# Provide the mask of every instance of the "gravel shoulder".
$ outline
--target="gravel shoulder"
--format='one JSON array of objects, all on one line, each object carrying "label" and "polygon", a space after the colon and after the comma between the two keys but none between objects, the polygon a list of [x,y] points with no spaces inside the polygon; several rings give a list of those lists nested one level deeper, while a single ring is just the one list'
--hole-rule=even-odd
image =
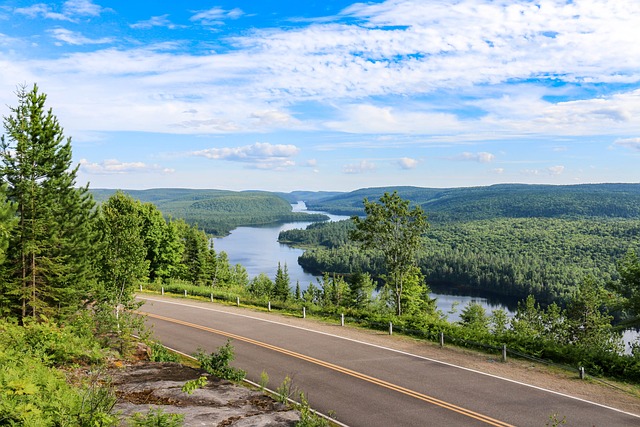
[{"label": "gravel shoulder", "polygon": [[[261,310],[193,300],[184,300],[189,304],[206,306],[218,310],[255,317],[355,340],[390,348],[507,379],[582,399],[634,414],[640,415],[640,386],[610,380],[606,380],[608,384],[592,379],[581,380],[577,372],[571,372],[531,361],[511,358],[505,363],[501,361],[501,355],[497,354],[493,355],[447,345],[442,348],[437,344],[396,334],[391,336],[384,332],[368,330],[347,325],[342,327],[338,318],[335,323],[306,317],[306,319]],[[153,295],[145,296],[156,299],[172,299]]]}]

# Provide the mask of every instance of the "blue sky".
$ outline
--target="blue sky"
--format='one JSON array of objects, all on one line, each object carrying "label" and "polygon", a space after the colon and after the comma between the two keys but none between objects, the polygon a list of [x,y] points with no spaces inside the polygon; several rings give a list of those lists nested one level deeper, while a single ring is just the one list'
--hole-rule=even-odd
[{"label": "blue sky", "polygon": [[499,0],[396,0],[355,3],[344,1],[128,1],[70,0],[61,2],[6,0],[0,3],[0,114],[8,116],[18,85],[37,83],[73,142],[74,159],[80,166],[78,183],[90,182],[92,188],[143,188],[173,187],[279,191],[306,190],[348,191],[363,187],[401,185],[432,187],[480,186],[506,182],[560,184],[640,181],[640,2],[636,0],[511,1]]}]

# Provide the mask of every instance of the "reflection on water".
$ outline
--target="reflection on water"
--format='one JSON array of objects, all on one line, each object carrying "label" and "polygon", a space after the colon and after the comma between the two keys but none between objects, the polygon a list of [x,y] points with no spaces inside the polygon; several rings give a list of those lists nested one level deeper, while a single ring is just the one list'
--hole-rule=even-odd
[{"label": "reflection on water", "polygon": [[[233,230],[228,236],[214,239],[214,248],[217,252],[225,251],[232,266],[238,263],[244,266],[248,273],[250,279],[263,272],[274,281],[279,262],[282,266],[286,264],[293,288],[298,281],[302,290],[306,289],[310,283],[317,283],[316,277],[304,271],[298,264],[298,258],[304,251],[277,242],[278,236],[281,231],[297,228],[305,229],[311,222],[294,222],[290,223],[256,227],[240,227]],[[437,307],[448,315],[450,321],[459,320],[459,313],[470,302],[475,302],[483,306],[488,314],[499,308],[505,309],[510,316],[516,307],[516,302],[510,301],[503,302],[496,297],[490,297],[465,291],[461,295],[459,290],[449,287],[432,287],[433,292],[429,295],[437,300]],[[293,206],[293,211],[306,211],[305,202],[299,202]],[[330,221],[339,221],[350,217],[329,214]],[[456,302],[457,308],[455,313],[448,314]],[[312,213],[327,213],[307,211]]]}]

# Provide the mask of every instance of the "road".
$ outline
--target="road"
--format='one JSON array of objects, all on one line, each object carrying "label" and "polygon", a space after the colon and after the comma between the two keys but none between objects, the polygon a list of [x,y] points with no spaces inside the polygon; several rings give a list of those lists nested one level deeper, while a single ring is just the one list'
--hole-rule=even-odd
[{"label": "road", "polygon": [[269,375],[269,388],[276,389],[287,375],[291,378],[295,388],[306,393],[312,407],[326,414],[334,414],[337,420],[349,426],[535,426],[553,425],[550,418],[556,414],[559,421],[565,418],[567,426],[640,426],[640,417],[600,405],[460,367],[370,344],[255,317],[248,310],[243,314],[229,312],[209,303],[152,296],[139,296],[145,303],[139,311],[147,314],[155,335],[163,344],[191,355],[199,348],[211,353],[231,338],[236,354],[234,365],[245,369],[252,381],[259,383],[262,371]]}]

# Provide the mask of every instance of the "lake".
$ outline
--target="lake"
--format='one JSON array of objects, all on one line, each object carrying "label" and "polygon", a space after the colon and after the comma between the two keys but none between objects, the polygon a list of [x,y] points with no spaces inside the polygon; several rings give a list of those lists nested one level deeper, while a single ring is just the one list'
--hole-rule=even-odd
[{"label": "lake", "polygon": [[[239,227],[233,230],[228,236],[213,239],[214,249],[218,252],[223,251],[227,253],[231,265],[240,264],[244,266],[248,273],[250,279],[263,272],[274,281],[279,263],[287,267],[293,289],[299,281],[301,290],[306,289],[310,283],[316,283],[317,277],[304,271],[298,264],[298,258],[304,251],[278,242],[278,238],[280,231],[298,228],[305,229],[312,222],[294,222],[288,223],[256,227]],[[450,321],[459,321],[459,312],[470,302],[475,302],[483,306],[488,314],[499,308],[504,309],[510,317],[513,313],[513,309],[495,299],[491,299],[480,296],[461,295],[450,292],[445,293],[445,289],[439,289],[429,295],[437,299],[437,307],[447,315]],[[307,211],[303,201],[293,205],[293,211],[326,214],[332,222],[350,218],[347,216],[333,215],[323,212]],[[450,313],[453,307],[457,306],[456,312]]]}]

